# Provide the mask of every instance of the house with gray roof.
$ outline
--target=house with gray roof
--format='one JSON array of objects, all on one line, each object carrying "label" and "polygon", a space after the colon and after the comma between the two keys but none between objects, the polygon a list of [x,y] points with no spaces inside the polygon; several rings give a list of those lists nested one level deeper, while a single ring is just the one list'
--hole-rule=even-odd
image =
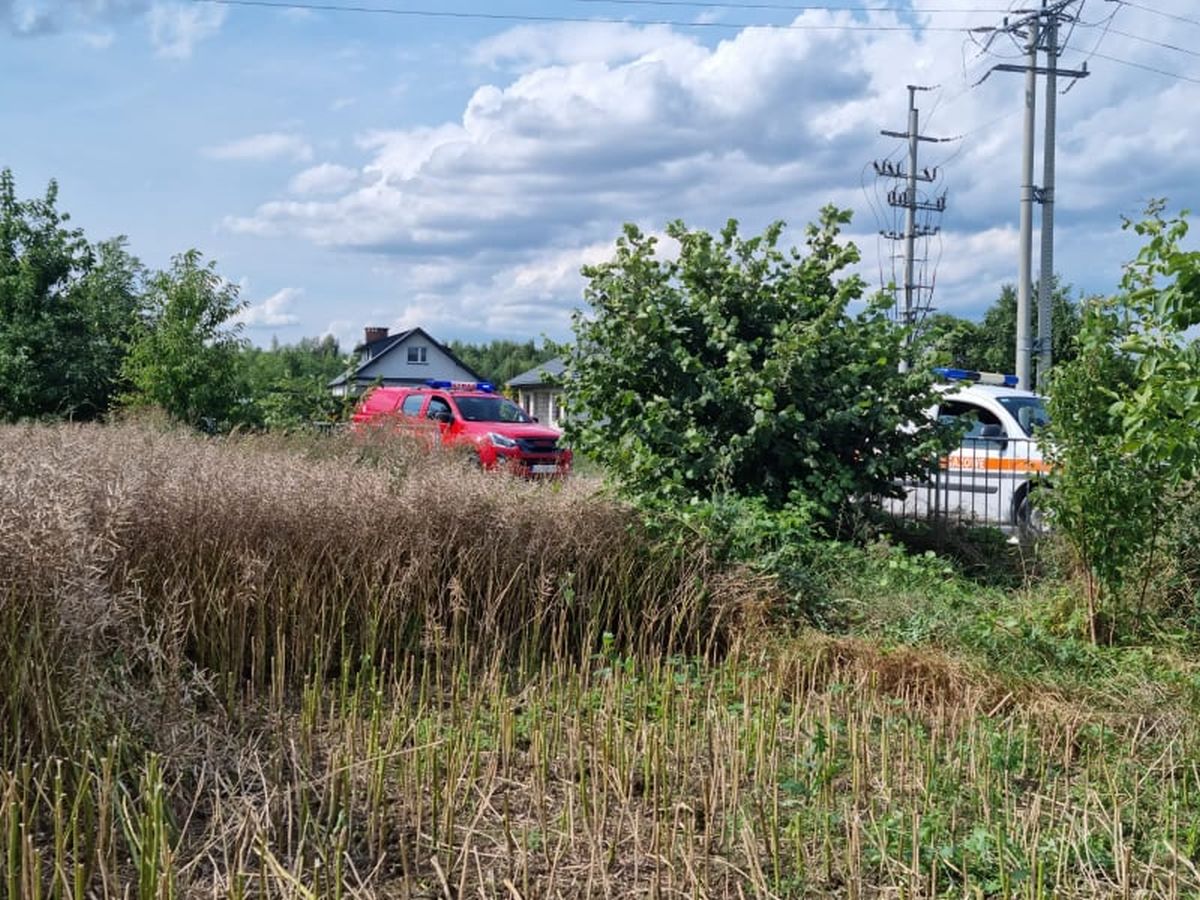
[{"label": "house with gray roof", "polygon": [[561,428],[565,414],[562,401],[562,387],[554,382],[565,371],[565,360],[561,357],[555,357],[507,381],[506,386],[515,397],[518,404],[531,416],[552,427]]},{"label": "house with gray roof", "polygon": [[477,373],[459,359],[447,348],[419,327],[392,334],[384,327],[367,327],[364,334],[364,341],[354,348],[356,363],[351,369],[329,382],[328,386],[335,396],[357,395],[374,383],[390,386],[423,385],[427,379],[476,382],[483,380]]}]

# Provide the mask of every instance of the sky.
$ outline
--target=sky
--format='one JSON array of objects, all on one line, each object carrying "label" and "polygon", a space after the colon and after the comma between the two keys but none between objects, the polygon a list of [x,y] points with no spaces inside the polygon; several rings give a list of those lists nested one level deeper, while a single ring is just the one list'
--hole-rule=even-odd
[{"label": "sky", "polygon": [[[144,264],[165,268],[172,255],[195,246],[241,289],[245,335],[260,345],[332,333],[349,349],[367,326],[422,327],[441,340],[569,338],[571,313],[582,304],[581,266],[609,259],[623,222],[659,234],[672,219],[715,230],[734,217],[749,235],[782,218],[787,243],[802,244],[804,228],[828,202],[855,212],[847,234],[862,250],[861,273],[872,290],[894,278],[896,245],[878,233],[900,227],[872,161],[906,162],[907,143],[879,132],[907,130],[908,84],[934,87],[917,93],[921,133],[950,140],[921,143],[920,168],[937,169],[923,196],[948,203],[919,268],[939,310],[976,318],[1016,275],[1024,77],[990,68],[1023,61],[1015,40],[975,29],[999,25],[1017,0],[856,0],[690,3],[673,0],[321,0],[306,8],[222,4],[199,0],[0,0],[0,166],[13,169],[20,196],[36,196],[57,179],[60,205],[93,241],[121,234]],[[1120,226],[1158,196],[1173,210],[1195,205],[1200,173],[1200,9],[1194,0],[1084,0],[1060,65],[1090,72],[1058,97],[1055,270],[1079,292],[1112,293],[1138,242]],[[1037,183],[1041,184],[1041,89],[1039,85]],[[336,5],[392,10],[388,13],[336,11]]]}]

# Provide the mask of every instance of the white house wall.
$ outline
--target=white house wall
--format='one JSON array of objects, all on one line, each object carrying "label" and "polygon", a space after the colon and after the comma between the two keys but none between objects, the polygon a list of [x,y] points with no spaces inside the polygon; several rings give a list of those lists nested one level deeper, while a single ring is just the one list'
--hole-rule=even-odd
[{"label": "white house wall", "polygon": [[[359,372],[357,378],[361,382],[382,378],[386,380],[405,380],[419,383],[427,379],[458,381],[476,381],[475,376],[457,363],[438,347],[420,334],[414,334],[365,365]],[[424,348],[426,359],[424,363],[408,361],[409,348]]]},{"label": "white house wall", "polygon": [[561,388],[518,388],[518,402],[528,414],[538,419],[540,423],[560,428],[561,412]]}]

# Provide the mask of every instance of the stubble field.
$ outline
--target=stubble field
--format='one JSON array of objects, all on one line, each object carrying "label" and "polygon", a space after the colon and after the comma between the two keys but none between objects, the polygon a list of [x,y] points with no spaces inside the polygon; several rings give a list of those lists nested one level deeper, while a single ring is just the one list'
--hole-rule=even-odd
[{"label": "stubble field", "polygon": [[9,897],[916,897],[1185,896],[1200,893],[1200,728],[1186,703],[1101,702],[987,669],[923,641],[916,646],[813,632],[778,615],[776,585],[747,569],[720,569],[699,542],[662,541],[587,480],[555,486],[490,477],[390,442],[198,437],[129,425],[0,428],[0,882]]}]

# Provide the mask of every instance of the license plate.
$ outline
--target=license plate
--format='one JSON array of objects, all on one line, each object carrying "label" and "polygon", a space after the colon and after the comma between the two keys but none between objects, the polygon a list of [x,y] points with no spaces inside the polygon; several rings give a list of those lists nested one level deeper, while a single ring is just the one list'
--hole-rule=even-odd
[{"label": "license plate", "polygon": [[530,467],[531,474],[552,474],[558,472],[558,466],[554,464],[535,464]]}]

